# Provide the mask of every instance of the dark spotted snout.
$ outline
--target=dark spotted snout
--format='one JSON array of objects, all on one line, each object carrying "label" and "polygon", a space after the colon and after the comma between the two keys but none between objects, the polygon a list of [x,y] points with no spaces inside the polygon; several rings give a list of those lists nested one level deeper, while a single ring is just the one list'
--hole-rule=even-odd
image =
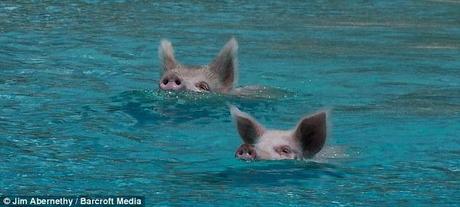
[{"label": "dark spotted snout", "polygon": [[163,77],[163,78],[160,82],[160,88],[164,90],[173,90],[175,91],[180,90],[184,88],[183,80],[176,75],[175,74],[171,74],[171,75]]},{"label": "dark spotted snout", "polygon": [[256,155],[256,151],[254,147],[255,146],[253,146],[249,144],[243,144],[236,150],[235,157],[239,158],[237,159],[248,160],[252,160],[256,159],[257,153]]}]

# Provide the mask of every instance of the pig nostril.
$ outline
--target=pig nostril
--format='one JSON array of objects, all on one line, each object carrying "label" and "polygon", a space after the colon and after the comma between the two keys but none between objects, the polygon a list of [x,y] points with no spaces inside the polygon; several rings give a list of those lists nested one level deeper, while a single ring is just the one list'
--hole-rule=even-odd
[{"label": "pig nostril", "polygon": [[243,151],[241,149],[238,153],[239,155],[243,155]]},{"label": "pig nostril", "polygon": [[168,84],[169,80],[167,79],[163,79],[162,83],[165,85]]},{"label": "pig nostril", "polygon": [[250,151],[248,151],[248,155],[252,155],[252,152]]},{"label": "pig nostril", "polygon": [[178,79],[175,80],[176,85],[180,85],[181,83],[182,82]]}]

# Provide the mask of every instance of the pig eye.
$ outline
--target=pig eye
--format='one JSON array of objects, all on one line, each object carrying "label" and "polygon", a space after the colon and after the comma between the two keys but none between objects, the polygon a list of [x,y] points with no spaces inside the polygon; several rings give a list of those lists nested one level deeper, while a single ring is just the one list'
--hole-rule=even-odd
[{"label": "pig eye", "polygon": [[281,149],[283,153],[288,154],[292,153],[291,152],[290,148],[286,146],[283,146],[285,147],[281,147],[283,148]]},{"label": "pig eye", "polygon": [[201,81],[197,83],[196,86],[198,88],[203,91],[209,91],[209,86],[206,82],[202,81]]},{"label": "pig eye", "polygon": [[274,150],[278,153],[278,154],[286,156],[291,154],[292,152],[291,148],[290,147],[285,145],[285,146],[278,147],[278,148]]}]

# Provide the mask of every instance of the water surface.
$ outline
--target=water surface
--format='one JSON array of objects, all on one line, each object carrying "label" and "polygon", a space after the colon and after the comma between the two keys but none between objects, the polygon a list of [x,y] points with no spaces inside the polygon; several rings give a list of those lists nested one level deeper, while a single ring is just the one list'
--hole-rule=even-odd
[{"label": "water surface", "polygon": [[[147,1],[7,1],[0,1],[0,176],[0,195],[139,195],[146,196],[148,205],[227,205],[396,206],[454,206],[460,204],[460,124],[460,3],[456,1],[317,1],[313,2],[291,1],[229,1],[218,3],[195,1],[157,2]],[[234,104],[252,114],[268,127],[291,128],[300,117],[320,109],[331,109],[329,137],[325,153],[312,161],[290,161],[242,162],[232,158],[240,141],[229,114],[227,103]],[[208,94],[169,94],[158,91],[157,82],[159,78],[157,47],[161,38],[168,38],[174,43],[177,57],[181,62],[200,65],[210,62],[230,36],[239,40],[240,85],[263,85],[280,92],[272,97],[245,98]]]}]

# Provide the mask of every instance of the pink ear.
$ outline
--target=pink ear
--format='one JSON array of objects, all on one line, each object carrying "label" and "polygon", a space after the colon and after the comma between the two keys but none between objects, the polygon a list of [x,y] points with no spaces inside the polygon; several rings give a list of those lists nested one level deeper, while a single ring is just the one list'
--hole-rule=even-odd
[{"label": "pink ear", "polygon": [[238,67],[237,58],[237,54],[238,44],[235,38],[231,38],[222,49],[218,55],[209,66],[211,72],[218,76],[219,80],[225,89],[230,90],[233,86],[236,81],[237,65]]},{"label": "pink ear", "polygon": [[160,59],[161,66],[164,71],[172,69],[176,67],[178,63],[177,62],[175,59],[174,55],[174,51],[172,45],[170,41],[163,39],[162,41],[161,39],[160,45],[158,49],[159,61]]},{"label": "pink ear", "polygon": [[260,136],[262,136],[265,131],[264,127],[261,125],[253,118],[248,114],[239,110],[239,109],[234,106],[230,106],[230,110],[233,117],[236,122],[238,131],[241,137],[245,143],[250,144],[254,144]]},{"label": "pink ear", "polygon": [[304,157],[312,157],[321,150],[325,142],[326,138],[327,129],[326,124],[326,112],[320,112],[311,116],[303,118],[299,123],[296,128],[294,132],[294,136],[299,142],[303,150]]}]

